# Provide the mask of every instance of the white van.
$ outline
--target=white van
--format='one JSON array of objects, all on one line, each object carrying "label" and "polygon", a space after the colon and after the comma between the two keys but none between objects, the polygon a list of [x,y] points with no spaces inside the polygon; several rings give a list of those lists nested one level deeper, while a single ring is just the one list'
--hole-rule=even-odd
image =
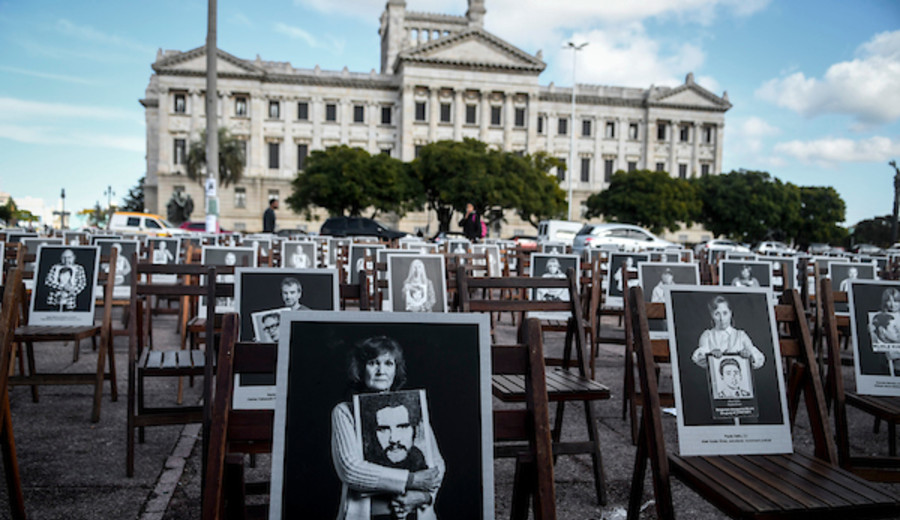
[{"label": "white van", "polygon": [[107,230],[119,233],[131,233],[144,234],[152,236],[168,236],[188,234],[188,231],[181,229],[175,227],[158,215],[145,213],[131,212],[117,212],[112,215],[107,226]]},{"label": "white van", "polygon": [[548,242],[559,242],[571,246],[575,236],[584,225],[583,223],[563,220],[546,220],[539,223],[537,239],[539,243]]}]

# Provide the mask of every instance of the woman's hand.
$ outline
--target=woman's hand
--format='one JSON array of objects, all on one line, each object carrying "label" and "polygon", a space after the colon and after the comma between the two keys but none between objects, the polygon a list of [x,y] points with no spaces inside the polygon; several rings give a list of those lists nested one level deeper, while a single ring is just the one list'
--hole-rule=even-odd
[{"label": "woman's hand", "polygon": [[739,355],[743,358],[747,359],[751,358],[752,354],[752,353],[749,348],[745,347],[739,352]]},{"label": "woman's hand", "polygon": [[722,357],[723,353],[721,349],[714,349],[710,351],[710,354],[717,359]]},{"label": "woman's hand", "polygon": [[440,476],[437,468],[430,468],[423,470],[414,472],[410,472],[407,484],[407,490],[431,491],[437,488],[440,482],[439,480]]}]

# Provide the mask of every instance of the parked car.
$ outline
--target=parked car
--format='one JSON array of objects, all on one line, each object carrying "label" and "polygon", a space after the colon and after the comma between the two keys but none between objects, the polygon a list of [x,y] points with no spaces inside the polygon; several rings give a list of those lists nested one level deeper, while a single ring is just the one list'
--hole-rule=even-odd
[{"label": "parked car", "polygon": [[648,231],[638,226],[627,224],[613,224],[585,224],[575,237],[573,243],[573,252],[579,253],[588,248],[595,248],[605,244],[612,244],[626,251],[642,251],[647,249],[658,248],[678,247],[678,245],[659,238]]},{"label": "parked car", "polygon": [[538,244],[537,237],[532,235],[514,235],[511,239],[516,245],[518,247],[524,250],[535,251],[538,249]]},{"label": "parked car", "polygon": [[811,255],[822,255],[827,254],[831,249],[831,245],[824,243],[810,243],[806,251]]},{"label": "parked car", "polygon": [[776,241],[765,241],[757,244],[754,249],[756,253],[761,255],[772,254],[790,255],[796,252],[794,249],[782,242]]},{"label": "parked car", "polygon": [[440,231],[431,238],[432,242],[436,244],[441,244],[445,243],[450,240],[467,240],[467,238],[462,232],[450,231]]},{"label": "parked car", "polygon": [[149,235],[154,236],[169,236],[185,234],[189,232],[176,227],[158,215],[146,213],[130,212],[115,212],[110,219],[107,225],[107,230],[117,233],[132,233]]},{"label": "parked car", "polygon": [[702,251],[711,252],[727,252],[748,253],[752,253],[751,249],[736,242],[726,239],[712,239],[695,246],[694,251],[695,255],[699,256]]},{"label": "parked car", "polygon": [[884,254],[884,250],[877,246],[870,244],[856,244],[851,248],[851,252],[858,254],[871,255],[880,255]]},{"label": "parked car", "polygon": [[407,235],[407,233],[389,228],[379,223],[372,219],[364,217],[350,217],[343,216],[328,218],[320,228],[320,234],[324,236],[374,236],[390,240],[402,237]]},{"label": "parked car", "polygon": [[[206,232],[206,221],[189,221],[187,222],[183,222],[178,228],[193,232]],[[231,231],[226,230],[220,227],[217,221],[216,226],[216,233],[231,233]]]},{"label": "parked car", "polygon": [[278,229],[274,234],[283,238],[290,239],[302,237],[307,237],[311,235],[305,230],[298,228],[293,229]]},{"label": "parked car", "polygon": [[583,226],[580,222],[561,220],[544,220],[539,223],[537,238],[538,243],[551,242],[560,242],[568,245],[572,245],[574,238]]}]

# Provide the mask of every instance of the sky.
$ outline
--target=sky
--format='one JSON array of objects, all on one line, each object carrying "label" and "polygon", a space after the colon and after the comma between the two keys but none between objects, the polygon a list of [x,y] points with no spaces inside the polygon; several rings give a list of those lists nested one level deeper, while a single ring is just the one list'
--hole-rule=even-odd
[{"label": "sky", "polygon": [[[572,53],[562,48],[569,41],[589,43],[578,55],[577,83],[647,88],[651,85],[679,86],[692,71],[698,84],[719,95],[726,91],[734,107],[725,114],[724,172],[741,169],[766,171],[781,180],[803,186],[833,186],[847,203],[846,225],[892,212],[894,170],[887,161],[900,158],[900,2],[893,0],[648,0],[633,2],[607,0],[486,0],[485,29],[527,52],[542,50],[547,67],[540,77],[540,84],[572,85]],[[0,189],[18,200],[58,209],[61,188],[66,190],[66,209],[75,212],[110,199],[117,204],[145,173],[145,123],[141,104],[158,48],[187,51],[206,43],[207,2],[195,0],[122,1],[118,0],[0,0]],[[261,2],[218,1],[218,47],[240,58],[290,62],[294,67],[367,72],[380,66],[378,21],[385,0],[272,0]],[[467,0],[407,0],[407,10],[465,15]]]}]

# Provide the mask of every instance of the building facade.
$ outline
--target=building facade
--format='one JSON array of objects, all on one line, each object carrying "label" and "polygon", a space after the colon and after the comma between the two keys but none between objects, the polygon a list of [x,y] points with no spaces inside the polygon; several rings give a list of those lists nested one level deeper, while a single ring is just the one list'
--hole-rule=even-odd
[{"label": "building facade", "polygon": [[[726,94],[720,97],[695,84],[691,73],[679,87],[632,88],[578,84],[574,120],[571,105],[572,89],[540,84],[539,77],[546,66],[539,51],[534,56],[484,30],[484,0],[469,0],[465,17],[407,11],[405,0],[388,0],[380,21],[381,69],[367,73],[294,68],[290,63],[242,59],[218,50],[218,122],[243,142],[247,160],[243,180],[237,185],[219,189],[221,226],[250,232],[261,229],[261,216],[270,198],[285,198],[291,194],[291,184],[311,151],[343,144],[412,161],[421,146],[438,140],[476,138],[500,150],[529,153],[543,151],[569,162],[571,135],[574,131],[575,164],[559,176],[564,190],[572,183],[574,208],[580,208],[589,195],[606,188],[614,171],[640,169],[661,170],[682,178],[718,173],[721,169],[725,112],[731,107]],[[205,47],[187,51],[159,51],[144,98],[147,130],[147,170],[145,201],[148,211],[165,214],[167,201],[177,189],[189,193],[202,213],[202,187],[184,175],[187,149],[205,127]],[[437,232],[436,216],[423,212],[406,215],[401,221],[384,219],[405,231]],[[305,221],[283,206],[278,216],[279,228],[307,227],[316,231],[319,224]],[[510,215],[502,236],[534,232],[532,227]]]}]

